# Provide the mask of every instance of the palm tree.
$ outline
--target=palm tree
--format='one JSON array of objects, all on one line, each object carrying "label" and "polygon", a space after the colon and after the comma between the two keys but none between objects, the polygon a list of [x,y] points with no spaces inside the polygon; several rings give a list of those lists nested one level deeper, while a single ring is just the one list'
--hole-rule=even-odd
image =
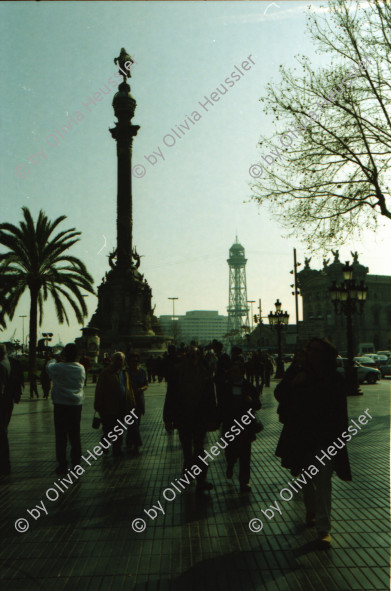
[{"label": "palm tree", "polygon": [[53,299],[58,320],[61,324],[65,321],[69,324],[68,315],[63,303],[65,299],[72,308],[79,323],[83,323],[84,319],[87,315],[87,309],[81,289],[94,294],[93,280],[82,261],[66,253],[79,239],[80,232],[76,232],[74,228],[64,230],[52,237],[54,231],[60,223],[66,219],[64,215],[51,222],[43,211],[39,212],[38,218],[35,225],[28,207],[22,207],[24,219],[19,223],[19,227],[9,223],[0,223],[0,245],[7,247],[9,251],[0,255],[0,304],[2,308],[0,312],[0,326],[5,326],[5,315],[12,319],[21,296],[27,288],[30,293],[29,348],[29,369],[34,372],[36,363],[37,319],[39,309],[39,327],[43,319],[43,304],[50,294]]}]

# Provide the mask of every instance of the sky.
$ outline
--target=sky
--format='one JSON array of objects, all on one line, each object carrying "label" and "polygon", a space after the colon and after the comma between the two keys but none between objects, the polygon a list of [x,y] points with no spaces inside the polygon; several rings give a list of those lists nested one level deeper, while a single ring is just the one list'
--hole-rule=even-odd
[{"label": "sky", "polygon": [[[109,131],[116,121],[112,107],[114,86],[94,104],[88,100],[117,72],[113,60],[124,46],[135,62],[129,84],[137,105],[132,124],[141,126],[133,144],[133,243],[142,257],[141,269],[151,286],[157,315],[172,314],[171,297],[177,297],[175,312],[180,315],[190,310],[216,310],[225,315],[228,302],[228,252],[237,235],[247,256],[247,299],[261,301],[263,314],[267,314],[278,297],[294,321],[294,298],[291,293],[294,246],[301,264],[309,254],[303,241],[284,237],[287,233],[266,209],[251,202],[249,167],[260,160],[259,137],[276,133],[269,116],[264,114],[260,100],[268,82],[279,82],[279,65],[294,66],[297,53],[308,55],[315,65],[324,63],[324,57],[317,54],[305,27],[308,2],[20,2],[1,2],[2,73],[1,98],[2,108],[1,219],[15,224],[22,218],[21,207],[28,206],[35,217],[42,208],[51,220],[65,213],[64,229],[74,227],[83,233],[72,253],[84,260],[98,287],[108,267],[107,256],[116,242],[116,145]],[[366,232],[361,240],[353,240],[339,249],[342,262],[351,258],[350,251],[357,251],[371,274],[390,274],[390,242],[385,224],[375,233]],[[72,316],[71,326],[58,324],[52,305],[47,305],[41,330],[54,332],[54,340],[71,341],[80,334],[80,326]],[[217,103],[200,105],[249,55],[253,64]],[[27,294],[21,301],[14,318],[0,338],[22,338],[22,315],[30,313]],[[90,318],[96,308],[96,296],[86,297]],[[321,268],[323,253],[312,257],[311,268]],[[312,3],[313,9],[320,10],[321,3]],[[202,116],[197,122],[194,110]]]}]

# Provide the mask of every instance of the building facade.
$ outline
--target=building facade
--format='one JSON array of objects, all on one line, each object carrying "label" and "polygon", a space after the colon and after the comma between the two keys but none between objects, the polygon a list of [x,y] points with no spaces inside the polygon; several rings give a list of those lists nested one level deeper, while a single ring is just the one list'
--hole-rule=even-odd
[{"label": "building facade", "polygon": [[[299,323],[299,334],[301,343],[307,342],[312,336],[324,336],[330,339],[337,347],[340,352],[346,352],[346,316],[336,314],[330,296],[329,290],[333,281],[343,283],[343,270],[344,265],[339,258],[339,251],[333,251],[334,259],[331,265],[329,259],[323,261],[323,270],[310,269],[310,259],[306,259],[304,269],[298,273],[298,280],[303,306],[303,321]],[[390,349],[391,341],[391,276],[370,275],[368,268],[359,263],[357,253],[351,253],[353,257],[353,278],[359,282],[363,280],[368,288],[367,297],[362,314],[354,314],[353,319],[353,328],[354,348],[357,353],[359,343],[373,343],[376,350]]]},{"label": "building facade", "polygon": [[202,345],[209,344],[213,339],[222,340],[227,332],[228,316],[219,315],[218,311],[188,311],[185,315],[180,316],[176,315],[174,321],[172,315],[163,315],[159,317],[159,322],[163,332],[167,336],[173,337],[176,342],[184,342],[187,346],[193,339]]}]

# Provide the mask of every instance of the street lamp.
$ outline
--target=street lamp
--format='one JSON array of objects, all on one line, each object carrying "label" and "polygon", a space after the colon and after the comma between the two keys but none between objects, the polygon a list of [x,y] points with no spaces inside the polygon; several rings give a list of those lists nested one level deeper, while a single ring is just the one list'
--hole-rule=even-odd
[{"label": "street lamp", "polygon": [[346,316],[347,357],[346,375],[348,390],[348,395],[358,395],[362,394],[359,388],[357,376],[354,366],[354,354],[353,327],[352,316],[355,314],[362,314],[367,295],[368,289],[363,280],[358,284],[353,278],[353,267],[347,261],[342,270],[343,272],[344,280],[342,284],[338,284],[334,281],[329,289],[331,299],[333,303],[336,314]]},{"label": "street lamp", "polygon": [[49,332],[51,333],[42,333],[42,335],[44,338],[44,344],[45,350],[46,352],[49,346],[49,342],[51,342],[52,341],[53,333]]},{"label": "street lamp", "polygon": [[253,323],[254,318],[253,317],[253,305],[255,302],[255,300],[247,300],[247,304],[248,302],[251,306],[251,331],[252,331],[254,326]]},{"label": "street lamp", "polygon": [[273,313],[271,310],[268,316],[269,323],[272,327],[276,329],[277,333],[278,341],[278,352],[277,365],[276,369],[275,378],[279,379],[283,377],[284,371],[284,364],[282,358],[281,333],[284,327],[288,326],[289,320],[289,315],[287,311],[283,312],[281,309],[282,303],[277,299],[275,305],[276,311]]},{"label": "street lamp", "polygon": [[168,297],[169,300],[172,300],[173,305],[172,322],[173,335],[174,343],[175,345],[176,337],[176,327],[174,324],[175,320],[175,301],[179,299],[178,297]]}]

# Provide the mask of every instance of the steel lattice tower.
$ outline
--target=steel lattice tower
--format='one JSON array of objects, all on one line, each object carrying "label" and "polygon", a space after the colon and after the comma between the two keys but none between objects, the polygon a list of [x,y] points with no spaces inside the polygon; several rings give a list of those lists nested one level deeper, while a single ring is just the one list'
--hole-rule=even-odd
[{"label": "steel lattice tower", "polygon": [[247,302],[247,297],[246,274],[245,268],[247,261],[245,257],[245,249],[238,241],[236,236],[236,241],[231,247],[229,251],[229,258],[227,262],[229,266],[229,292],[228,319],[228,333],[230,336],[230,340],[239,340],[242,335],[242,325],[249,327],[249,308]]}]

